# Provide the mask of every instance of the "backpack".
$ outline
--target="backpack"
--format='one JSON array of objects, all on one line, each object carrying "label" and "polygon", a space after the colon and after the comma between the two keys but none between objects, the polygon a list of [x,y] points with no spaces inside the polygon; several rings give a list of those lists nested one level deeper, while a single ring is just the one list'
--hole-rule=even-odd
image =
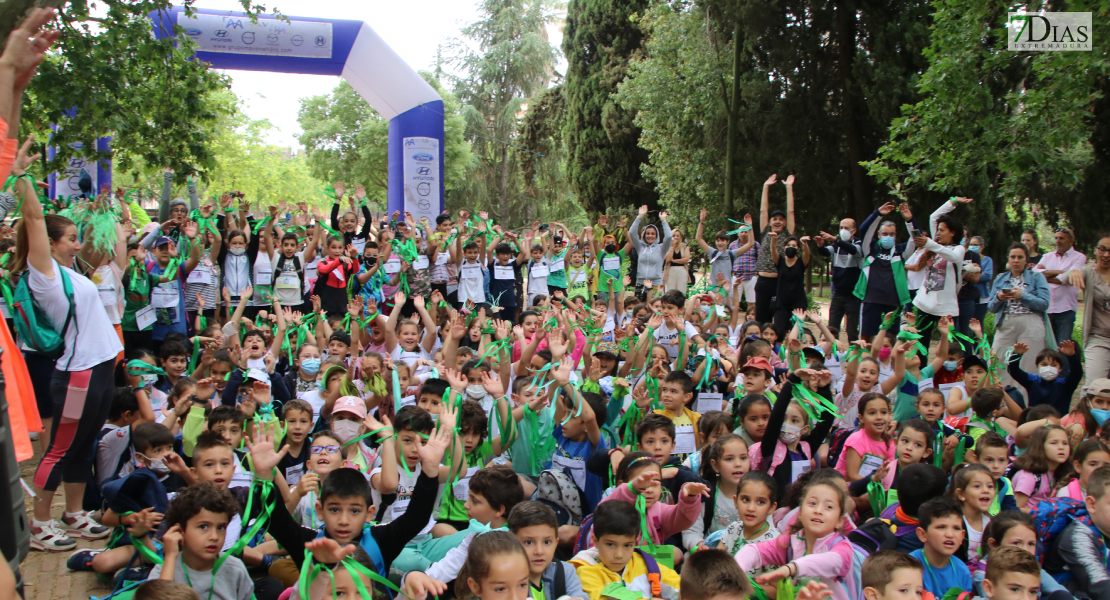
[{"label": "backpack", "polygon": [[863,562],[874,553],[883,550],[896,550],[898,539],[894,527],[890,522],[879,519],[872,519],[850,532],[847,536],[853,552],[852,572],[853,576],[843,583],[850,598],[862,598],[861,578]]},{"label": "backpack", "polygon": [[553,600],[556,600],[566,595],[565,563],[562,561],[555,561],[555,570],[553,578]]},{"label": "backpack", "polygon": [[[829,545],[830,551],[833,546],[842,542],[848,542],[853,552],[853,558],[852,567],[849,571],[847,577],[834,577],[828,579],[833,579],[842,585],[848,598],[858,598],[862,597],[860,581],[860,574],[862,570],[862,562],[871,554],[862,547],[858,547],[847,538],[838,534],[832,538]],[[787,562],[794,561],[792,546],[788,545],[786,549]]]},{"label": "backpack", "polygon": [[582,522],[578,532],[573,550],[574,554],[576,554],[591,547],[589,540],[590,534],[592,531],[592,525],[593,515],[591,514],[585,517]]},{"label": "backpack", "polygon": [[283,272],[284,265],[287,260],[291,260],[293,264],[293,269],[298,276],[299,284],[299,295],[303,300],[304,294],[304,273],[299,258],[295,253],[293,257],[287,259],[283,253],[279,253],[279,256],[276,262],[273,278],[273,282],[276,291],[276,283],[278,278]]},{"label": "backpack", "polygon": [[561,511],[566,514],[567,521],[565,524],[574,525],[581,525],[584,512],[588,512],[583,509],[584,496],[569,475],[561,470],[549,469],[541,472],[537,486],[537,500],[546,504],[556,510],[557,514]]},{"label": "backpack", "polygon": [[18,338],[30,348],[54,360],[60,358],[65,352],[65,333],[72,321],[76,326],[74,294],[70,279],[64,268],[59,268],[64,291],[69,304],[67,315],[60,334],[35,299],[30,287],[28,270],[22,273],[12,295],[10,310]]},{"label": "backpack", "polygon": [[826,467],[833,467],[837,464],[840,454],[843,452],[845,444],[850,435],[859,430],[858,428],[837,428],[831,434],[828,442],[829,446]]},{"label": "backpack", "polygon": [[1040,501],[1030,514],[1034,521],[1038,545],[1037,552],[1040,561],[1043,566],[1055,539],[1071,522],[1076,521],[1091,529],[1095,534],[1094,538],[1099,542],[1101,554],[1105,554],[1106,550],[1102,535],[1094,525],[1083,501],[1070,498],[1052,498]]}]

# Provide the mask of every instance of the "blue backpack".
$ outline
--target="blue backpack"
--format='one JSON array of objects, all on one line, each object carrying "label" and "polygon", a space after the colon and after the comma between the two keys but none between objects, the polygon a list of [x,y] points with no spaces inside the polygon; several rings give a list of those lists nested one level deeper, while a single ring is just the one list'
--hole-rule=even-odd
[{"label": "blue backpack", "polygon": [[1030,514],[1034,521],[1038,545],[1038,555],[1043,566],[1055,539],[1060,533],[1074,521],[1078,522],[1089,528],[1094,534],[1101,556],[1106,557],[1107,549],[1101,533],[1093,523],[1084,502],[1070,498],[1053,498],[1040,501]]}]

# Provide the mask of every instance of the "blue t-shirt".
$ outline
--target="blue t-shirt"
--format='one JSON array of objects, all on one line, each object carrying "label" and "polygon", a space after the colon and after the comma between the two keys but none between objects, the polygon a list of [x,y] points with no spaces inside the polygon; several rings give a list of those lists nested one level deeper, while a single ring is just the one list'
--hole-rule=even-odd
[{"label": "blue t-shirt", "polygon": [[[179,266],[174,281],[162,284],[158,287],[175,288],[178,295],[177,307],[156,309],[156,318],[152,332],[152,340],[162,340],[168,332],[176,332],[187,335],[187,315],[185,310],[184,279],[183,269]],[[147,272],[152,275],[159,276],[165,272],[165,268],[161,267],[157,262],[151,261],[147,266]],[[151,289],[152,301],[155,290]]]},{"label": "blue t-shirt", "polygon": [[954,556],[950,557],[948,565],[944,569],[939,569],[929,564],[924,555],[924,549],[918,549],[909,554],[921,562],[924,567],[923,582],[925,589],[938,598],[942,597],[950,588],[958,588],[964,590],[972,590],[972,580],[969,569],[962,561]]},{"label": "blue t-shirt", "polygon": [[[496,300],[498,306],[507,307],[516,307],[517,305],[514,287],[516,282],[521,276],[521,267],[516,261],[514,256],[507,265],[502,265],[496,260],[490,262],[488,266],[489,274],[488,294],[487,299]],[[501,270],[511,268],[511,272]],[[501,278],[497,277],[500,273],[504,273]],[[505,275],[512,275],[506,278]]]},{"label": "blue t-shirt", "polygon": [[[561,468],[574,478],[577,472],[580,478],[584,472],[585,482],[584,492],[591,513],[602,498],[604,487],[602,478],[586,470],[585,461],[596,452],[608,450],[604,437],[600,437],[598,445],[593,447],[588,438],[581,442],[574,442],[563,435],[562,425],[557,425],[554,429],[554,435],[557,445],[553,459],[546,465],[544,469]],[[564,463],[559,465],[553,465],[557,461]],[[567,461],[572,461],[572,466],[568,466]]]}]

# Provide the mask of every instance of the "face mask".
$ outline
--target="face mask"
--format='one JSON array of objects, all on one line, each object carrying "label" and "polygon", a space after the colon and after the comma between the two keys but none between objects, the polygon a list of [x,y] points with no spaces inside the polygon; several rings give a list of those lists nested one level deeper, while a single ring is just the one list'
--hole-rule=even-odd
[{"label": "face mask", "polygon": [[853,237],[851,231],[845,229],[841,229],[839,233],[840,233],[840,237],[842,241],[847,242]]},{"label": "face mask", "polygon": [[1059,375],[1059,371],[1056,367],[1048,366],[1042,366],[1038,368],[1038,373],[1042,380],[1048,381],[1052,381],[1056,379]]},{"label": "face mask", "polygon": [[969,251],[977,253],[980,251],[980,246],[976,245],[972,245],[968,247]]},{"label": "face mask", "polygon": [[158,379],[158,375],[148,374],[141,375],[143,387],[151,387],[156,383]]},{"label": "face mask", "polygon": [[369,267],[374,266],[377,262],[377,257],[371,256],[366,256],[368,257],[364,257],[364,264]]},{"label": "face mask", "polygon": [[149,464],[145,465],[153,472],[158,475],[166,475],[171,471],[161,458],[157,459],[151,459],[143,454],[141,453],[136,453],[137,456],[142,458]]},{"label": "face mask", "polygon": [[604,249],[608,253],[615,253],[616,251],[616,245],[614,244],[607,244]]},{"label": "face mask", "polygon": [[466,392],[469,397],[473,399],[478,399],[483,398],[486,394],[484,387],[480,384],[473,384],[466,387]]},{"label": "face mask", "polygon": [[798,253],[798,249],[794,247],[788,247],[784,249],[784,253],[787,258],[793,258],[797,257]]},{"label": "face mask", "polygon": [[246,248],[244,247],[229,247],[228,250],[229,253],[235,256],[241,256],[245,254]]},{"label": "face mask", "polygon": [[340,443],[345,445],[351,440],[357,437],[360,428],[360,424],[356,422],[347,420],[340,420],[332,423],[331,429],[339,439]]},{"label": "face mask", "polygon": [[314,375],[318,372],[321,365],[321,360],[318,358],[311,358],[302,360],[300,366],[301,370],[310,375]]},{"label": "face mask", "polygon": [[789,424],[783,424],[780,436],[781,441],[787,444],[792,444],[797,442],[800,440],[802,428],[798,426]]},{"label": "face mask", "polygon": [[894,236],[881,236],[880,241],[880,246],[885,249],[889,249],[893,248],[895,240]]},{"label": "face mask", "polygon": [[879,356],[882,361],[889,359],[891,352],[891,348],[887,347],[880,348]]},{"label": "face mask", "polygon": [[958,366],[958,361],[944,361],[943,366],[945,370],[950,372],[956,370]]},{"label": "face mask", "polygon": [[322,393],[326,391],[326,382],[323,380],[318,380],[317,383],[318,391]]},{"label": "face mask", "polygon": [[1096,421],[1100,427],[1104,425],[1110,418],[1110,410],[1096,409],[1092,405],[1089,409],[1092,416]]}]

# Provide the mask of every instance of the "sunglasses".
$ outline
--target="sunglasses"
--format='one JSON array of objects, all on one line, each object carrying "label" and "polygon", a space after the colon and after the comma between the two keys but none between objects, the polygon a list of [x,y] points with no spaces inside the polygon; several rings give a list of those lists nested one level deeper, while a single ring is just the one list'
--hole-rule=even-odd
[{"label": "sunglasses", "polygon": [[340,452],[340,446],[334,445],[328,445],[326,446],[310,446],[310,454],[318,454],[327,453],[332,454]]}]

